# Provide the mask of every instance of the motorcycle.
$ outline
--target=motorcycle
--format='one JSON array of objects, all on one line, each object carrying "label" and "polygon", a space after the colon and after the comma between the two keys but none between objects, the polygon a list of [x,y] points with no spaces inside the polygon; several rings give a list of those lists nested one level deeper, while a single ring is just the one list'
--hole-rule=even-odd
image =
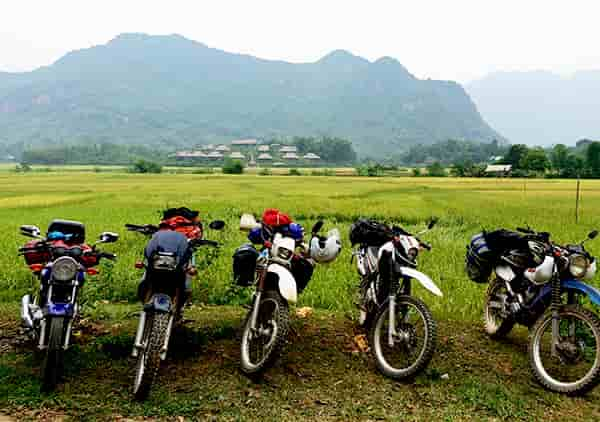
[{"label": "motorcycle", "polygon": [[118,234],[110,232],[103,232],[96,243],[91,246],[85,243],[85,228],[82,223],[64,220],[53,220],[49,226],[47,236],[43,237],[39,228],[32,225],[24,225],[20,227],[21,234],[35,239],[19,249],[19,255],[23,255],[30,269],[40,282],[38,295],[32,296],[28,294],[22,297],[20,314],[24,327],[37,342],[37,348],[46,353],[41,368],[41,389],[46,392],[54,390],[63,374],[64,364],[64,353],[69,347],[74,319],[78,318],[79,308],[78,301],[80,289],[84,286],[85,275],[95,275],[99,272],[94,268],[102,258],[116,260],[116,255],[100,251],[96,246],[101,243],[111,243],[118,240]]},{"label": "motorcycle", "polygon": [[[241,371],[250,376],[258,376],[274,364],[283,351],[290,323],[289,304],[297,302],[298,294],[303,291],[312,276],[314,267],[317,262],[325,263],[333,261],[337,256],[341,248],[338,230],[332,229],[325,238],[319,234],[324,222],[318,221],[311,230],[312,236],[309,244],[303,243],[301,237],[294,238],[290,234],[274,232],[263,243],[263,249],[259,252],[250,245],[241,246],[234,255],[234,275],[238,284],[244,286],[256,285],[251,306],[244,323],[241,341]],[[262,227],[252,215],[246,214],[242,216],[240,227],[243,231]]]},{"label": "motorcycle", "polygon": [[[495,233],[475,235],[469,247],[467,254],[467,267],[470,277],[486,265],[493,267],[494,277],[488,288],[484,304],[484,322],[486,332],[493,338],[505,337],[517,323],[530,329],[528,350],[529,360],[534,377],[546,388],[553,391],[574,395],[586,393],[600,382],[600,320],[595,312],[583,303],[588,299],[592,304],[600,305],[600,291],[584,282],[594,278],[597,264],[596,260],[584,247],[585,241],[594,239],[599,231],[590,232],[586,240],[579,243],[561,246],[551,241],[549,232],[536,232],[528,228],[516,228],[521,235],[522,245],[517,248],[490,247],[486,238]],[[482,282],[481,278],[474,280]]]},{"label": "motorcycle", "polygon": [[[189,239],[182,234],[171,230],[166,230],[172,237],[167,241],[180,243],[162,244],[158,243],[155,250],[141,262],[135,264],[136,268],[145,270],[138,294],[143,302],[143,307],[138,324],[133,347],[132,356],[137,359],[133,390],[136,400],[145,400],[149,394],[151,387],[158,373],[160,362],[166,359],[170,337],[175,323],[181,320],[186,302],[186,286],[197,273],[194,254],[197,249],[204,246],[219,247],[218,242],[200,238]],[[153,237],[160,230],[159,226],[126,224],[127,230]],[[222,220],[216,220],[208,225],[213,230],[222,230],[225,224]]]},{"label": "motorcycle", "polygon": [[[367,220],[358,220],[352,227],[350,235],[351,242],[358,245],[353,254],[360,278],[359,317],[359,324],[368,331],[370,349],[380,372],[393,379],[406,379],[414,376],[424,369],[433,357],[436,341],[436,324],[428,307],[419,299],[412,295],[412,284],[414,279],[428,291],[439,297],[443,296],[442,292],[428,276],[416,270],[419,250],[430,250],[431,246],[417,237],[396,226],[390,228],[385,225]],[[437,220],[432,220],[425,231],[418,233],[419,235],[433,228]]]}]

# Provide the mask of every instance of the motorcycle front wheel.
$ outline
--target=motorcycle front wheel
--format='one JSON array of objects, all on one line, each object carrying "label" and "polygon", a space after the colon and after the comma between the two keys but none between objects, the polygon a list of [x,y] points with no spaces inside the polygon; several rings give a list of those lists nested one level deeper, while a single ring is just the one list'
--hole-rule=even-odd
[{"label": "motorcycle front wheel", "polygon": [[278,292],[273,290],[268,290],[263,293],[260,302],[255,330],[251,328],[251,321],[252,309],[248,315],[244,325],[241,342],[241,371],[248,375],[257,375],[262,373],[273,364],[283,351],[289,327],[289,315],[288,304]]},{"label": "motorcycle front wheel", "polygon": [[421,300],[408,296],[398,296],[396,300],[395,313],[395,334],[390,345],[389,337],[390,307],[388,301],[381,307],[374,319],[369,335],[370,348],[375,360],[377,369],[386,376],[395,379],[405,379],[415,376],[427,366],[434,354],[436,339],[436,324],[427,306]]},{"label": "motorcycle front wheel", "polygon": [[48,339],[46,352],[41,369],[41,390],[45,392],[49,392],[54,390],[62,376],[64,365],[64,341],[65,317],[52,317],[47,320],[48,327],[47,331]]},{"label": "motorcycle front wheel", "polygon": [[551,309],[540,317],[531,330],[529,345],[529,360],[535,378],[546,388],[553,391],[574,395],[584,394],[596,386],[600,381],[600,320],[595,313],[578,305],[563,305],[558,312],[558,335],[557,342],[554,346],[556,353],[552,353],[553,340],[552,326],[553,318]]},{"label": "motorcycle front wheel", "polygon": [[152,385],[158,373],[161,359],[160,354],[166,338],[170,315],[167,313],[148,313],[142,338],[142,347],[138,354],[133,391],[136,400],[142,401],[148,397]]}]

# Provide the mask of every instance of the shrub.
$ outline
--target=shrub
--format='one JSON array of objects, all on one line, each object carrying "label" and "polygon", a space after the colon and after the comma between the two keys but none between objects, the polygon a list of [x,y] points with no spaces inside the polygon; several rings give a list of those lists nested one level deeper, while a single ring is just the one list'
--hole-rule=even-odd
[{"label": "shrub", "polygon": [[433,177],[444,177],[447,175],[444,167],[439,162],[435,162],[427,166],[427,172],[428,176]]},{"label": "shrub", "polygon": [[234,160],[230,158],[226,158],[222,168],[222,172],[225,174],[243,174],[244,170],[244,165],[241,161],[237,160]]},{"label": "shrub", "polygon": [[21,172],[25,173],[26,172],[30,172],[32,169],[30,165],[26,163],[20,163],[22,164],[17,164],[15,168],[15,172],[19,173]]},{"label": "shrub", "polygon": [[290,168],[288,174],[288,175],[293,176],[300,176],[303,174],[296,168]]},{"label": "shrub", "polygon": [[383,176],[383,173],[384,169],[381,165],[377,164],[370,164],[368,165],[363,165],[357,168],[356,169],[356,173],[358,176],[369,177],[374,177]]},{"label": "shrub", "polygon": [[316,169],[311,171],[311,175],[314,176],[335,176],[335,172],[333,169],[329,169],[325,168],[326,169],[316,170]]},{"label": "shrub", "polygon": [[201,168],[197,168],[192,171],[192,174],[210,174],[214,173],[214,169],[211,167],[199,167]]},{"label": "shrub", "polygon": [[412,169],[412,175],[415,177],[420,177],[421,175],[421,169],[417,167],[416,167]]},{"label": "shrub", "polygon": [[272,175],[272,172],[270,168],[261,168],[258,174],[261,176],[268,176]]},{"label": "shrub", "polygon": [[162,166],[159,164],[154,162],[143,160],[138,160],[130,167],[129,172],[134,173],[162,173]]}]

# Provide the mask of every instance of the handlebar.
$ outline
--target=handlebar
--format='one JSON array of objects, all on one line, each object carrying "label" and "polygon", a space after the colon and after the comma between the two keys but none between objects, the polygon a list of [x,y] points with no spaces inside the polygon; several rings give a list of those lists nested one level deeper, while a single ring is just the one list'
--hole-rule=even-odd
[{"label": "handlebar", "polygon": [[196,248],[204,246],[217,247],[219,247],[219,243],[215,241],[204,239],[194,239],[190,241],[190,245],[192,248]]},{"label": "handlebar", "polygon": [[133,231],[146,235],[152,235],[158,231],[159,229],[157,226],[148,224],[144,225],[126,224],[125,223],[125,228],[129,231]]},{"label": "handlebar", "polygon": [[515,229],[519,232],[529,234],[536,234],[534,233],[536,232],[529,228],[518,227]]}]

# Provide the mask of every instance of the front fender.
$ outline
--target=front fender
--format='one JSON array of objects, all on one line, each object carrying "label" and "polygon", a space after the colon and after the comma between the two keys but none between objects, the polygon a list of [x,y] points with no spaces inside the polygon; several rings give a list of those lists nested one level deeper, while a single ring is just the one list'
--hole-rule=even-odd
[{"label": "front fender", "polygon": [[424,287],[433,294],[439,297],[443,297],[443,293],[441,291],[433,281],[426,275],[412,268],[406,267],[401,267],[401,271],[402,275],[408,277],[413,278],[419,281],[423,287]]},{"label": "front fender", "polygon": [[283,298],[292,303],[297,303],[297,287],[296,282],[293,276],[289,270],[282,266],[278,264],[270,264],[267,271],[274,274],[278,277],[278,285],[279,291]]},{"label": "front fender", "polygon": [[144,311],[148,312],[149,311],[157,312],[162,313],[167,313],[171,311],[172,307],[172,303],[171,298],[167,295],[158,293],[153,295],[148,303],[144,305]]},{"label": "front fender", "polygon": [[587,295],[594,304],[600,305],[600,291],[594,287],[575,279],[568,279],[570,280],[561,281],[561,287],[565,288],[577,290]]}]

